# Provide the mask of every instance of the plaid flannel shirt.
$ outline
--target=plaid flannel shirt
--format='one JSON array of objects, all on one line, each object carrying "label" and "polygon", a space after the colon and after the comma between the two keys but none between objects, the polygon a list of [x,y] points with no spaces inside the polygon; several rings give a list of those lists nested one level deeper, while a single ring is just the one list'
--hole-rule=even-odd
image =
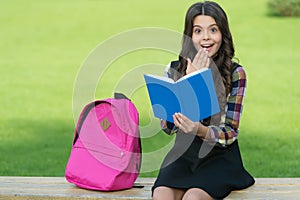
[{"label": "plaid flannel shirt", "polygon": [[[237,138],[239,130],[239,126],[246,90],[246,74],[244,69],[240,66],[240,67],[236,68],[232,75],[232,90],[227,99],[227,104],[225,112],[225,121],[218,126],[213,126],[215,125],[208,126],[210,130],[210,136],[206,139],[211,142],[216,142],[222,145],[222,146],[226,146],[232,144]],[[173,134],[177,132],[178,129],[174,126],[173,127],[168,124],[162,120],[161,122],[161,126],[164,131],[169,134]]]},{"label": "plaid flannel shirt", "polygon": [[217,142],[224,146],[232,144],[237,138],[239,130],[239,125],[243,107],[246,90],[246,75],[245,71],[241,66],[235,69],[232,75],[232,90],[229,95],[227,100],[227,104],[225,112],[225,122],[218,126],[209,126],[210,130],[210,136],[209,140]]}]

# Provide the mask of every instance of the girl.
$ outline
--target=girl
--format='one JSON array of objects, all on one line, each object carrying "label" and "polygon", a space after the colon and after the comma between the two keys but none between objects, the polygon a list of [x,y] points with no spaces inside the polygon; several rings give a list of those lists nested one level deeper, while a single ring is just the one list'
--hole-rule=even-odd
[{"label": "girl", "polygon": [[[167,71],[168,75],[176,80],[181,76],[202,68],[207,67],[215,68],[221,76],[220,81],[215,80],[221,111],[220,116],[216,115],[199,122],[195,122],[180,113],[174,113],[173,117],[174,123],[162,121],[162,129],[169,134],[176,133],[176,137],[175,144],[164,160],[157,178],[152,189],[153,193],[153,199],[186,199],[190,200],[197,199],[221,199],[226,197],[233,190],[244,189],[254,184],[254,179],[244,168],[242,162],[237,138],[246,88],[246,75],[243,67],[232,61],[234,54],[234,48],[226,14],[222,8],[215,2],[206,1],[193,4],[188,10],[186,15],[183,41],[179,61],[171,63],[171,67]],[[221,99],[225,100],[223,104]]]}]

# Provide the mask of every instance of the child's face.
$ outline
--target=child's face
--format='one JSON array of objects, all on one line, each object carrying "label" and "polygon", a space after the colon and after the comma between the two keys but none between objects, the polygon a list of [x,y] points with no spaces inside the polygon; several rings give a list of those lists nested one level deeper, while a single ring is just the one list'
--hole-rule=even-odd
[{"label": "child's face", "polygon": [[206,15],[199,15],[194,19],[193,24],[193,28],[192,39],[197,50],[198,50],[202,48],[209,53],[207,54],[211,57],[214,57],[218,51],[221,45],[222,41],[222,34],[214,19],[214,18],[211,17]]}]

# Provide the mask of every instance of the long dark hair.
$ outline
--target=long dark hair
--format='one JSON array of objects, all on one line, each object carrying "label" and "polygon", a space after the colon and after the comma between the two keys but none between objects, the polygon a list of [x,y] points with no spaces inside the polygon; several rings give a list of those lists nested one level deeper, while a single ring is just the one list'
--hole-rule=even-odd
[{"label": "long dark hair", "polygon": [[182,41],[182,49],[179,58],[180,63],[177,69],[177,71],[184,75],[187,67],[187,63],[186,58],[189,58],[193,60],[197,52],[197,51],[192,41],[193,27],[193,22],[196,16],[201,15],[205,15],[210,16],[214,19],[222,34],[222,42],[220,48],[217,53],[213,58],[214,61],[218,68],[223,80],[226,90],[227,96],[230,92],[232,87],[231,81],[232,59],[234,56],[234,49],[231,32],[230,31],[227,17],[224,11],[217,3],[209,1],[194,3],[188,10],[186,14],[185,22],[184,33]]}]

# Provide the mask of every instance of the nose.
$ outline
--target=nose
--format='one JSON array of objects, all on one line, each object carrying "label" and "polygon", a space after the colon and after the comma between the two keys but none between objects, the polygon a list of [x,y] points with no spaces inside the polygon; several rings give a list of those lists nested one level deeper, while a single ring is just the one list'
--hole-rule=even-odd
[{"label": "nose", "polygon": [[203,32],[203,40],[208,40],[209,38],[209,34],[207,30],[206,30],[204,31]]}]

